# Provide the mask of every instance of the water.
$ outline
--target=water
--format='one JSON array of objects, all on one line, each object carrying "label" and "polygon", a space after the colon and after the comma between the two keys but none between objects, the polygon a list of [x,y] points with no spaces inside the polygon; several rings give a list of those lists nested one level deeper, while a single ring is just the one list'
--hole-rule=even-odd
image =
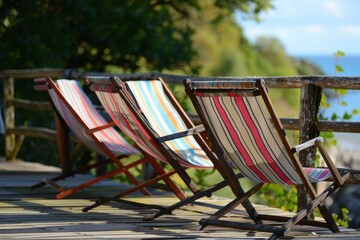
[{"label": "water", "polygon": [[[318,66],[322,69],[325,75],[336,76],[360,76],[360,56],[346,56],[341,58],[337,60],[332,56],[306,56],[304,57],[295,57],[309,60]],[[348,90],[346,95],[341,97],[332,99],[329,101],[332,106],[328,109],[321,109],[322,114],[326,117],[330,117],[334,113],[342,117],[345,112],[351,113],[354,109],[358,109],[360,112],[360,90]],[[343,148],[352,150],[356,150],[360,149],[360,134],[342,133],[334,133],[339,145]],[[343,68],[344,72],[340,73],[336,73],[335,68],[336,63]],[[360,114],[354,116],[348,121],[360,121]],[[341,102],[346,102],[346,106],[342,106]]]},{"label": "water", "polygon": [[[337,61],[333,56],[328,56],[296,56],[296,58],[299,58],[306,59],[310,61],[318,66],[324,71],[325,75],[350,76],[360,76],[360,56],[347,56],[340,58]],[[336,73],[335,68],[336,63],[337,64],[339,65],[343,68],[344,72],[340,73]]]}]

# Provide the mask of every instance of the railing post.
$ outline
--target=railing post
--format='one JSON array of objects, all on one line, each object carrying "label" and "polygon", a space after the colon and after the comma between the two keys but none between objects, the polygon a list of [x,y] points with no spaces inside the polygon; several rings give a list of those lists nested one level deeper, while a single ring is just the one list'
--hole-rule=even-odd
[{"label": "railing post", "polygon": [[[300,140],[300,144],[315,137],[319,136],[319,131],[317,127],[321,97],[322,93],[322,88],[311,84],[304,84],[301,89],[300,110],[299,122]],[[313,167],[315,166],[316,153],[316,149],[314,146],[301,151],[300,150],[299,157],[302,166]],[[312,200],[307,192],[305,187],[301,186],[298,186],[298,209],[301,209],[307,205]],[[308,217],[313,220],[314,215]]]},{"label": "railing post", "polygon": [[62,173],[67,173],[71,172],[73,165],[72,167],[72,162],[70,156],[70,145],[69,147],[70,141],[69,134],[69,130],[63,119],[56,113],[55,114],[55,123],[57,136],[57,140],[58,152],[61,166],[62,170]]},{"label": "railing post", "polygon": [[10,133],[6,130],[15,127],[15,110],[11,100],[15,99],[14,98],[14,78],[12,77],[4,77],[3,81],[4,107],[4,113],[5,135],[5,156],[6,160],[13,160],[15,148],[16,148],[15,135],[14,133]]}]

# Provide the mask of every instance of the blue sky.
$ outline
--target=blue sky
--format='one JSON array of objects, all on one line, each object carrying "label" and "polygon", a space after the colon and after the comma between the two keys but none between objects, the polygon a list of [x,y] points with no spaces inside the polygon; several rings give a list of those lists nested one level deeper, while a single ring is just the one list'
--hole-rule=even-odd
[{"label": "blue sky", "polygon": [[332,56],[337,50],[341,50],[347,55],[360,55],[360,0],[273,0],[274,9],[260,15],[262,20],[260,23],[250,20],[244,20],[239,17],[239,21],[244,30],[246,36],[252,43],[259,36],[275,37],[280,40],[289,55],[295,56],[318,55]]}]

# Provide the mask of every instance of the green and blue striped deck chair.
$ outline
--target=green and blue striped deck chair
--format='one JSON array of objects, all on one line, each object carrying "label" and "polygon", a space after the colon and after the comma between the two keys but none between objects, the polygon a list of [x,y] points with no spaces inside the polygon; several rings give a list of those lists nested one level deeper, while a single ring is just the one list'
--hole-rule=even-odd
[{"label": "green and blue striped deck chair", "polygon": [[[64,79],[60,79],[55,82],[50,78],[45,79],[39,79],[35,80],[38,89],[48,90],[50,101],[56,114],[66,125],[81,143],[90,149],[107,158],[103,163],[112,163],[116,165],[116,169],[94,178],[78,186],[66,189],[55,183],[57,181],[92,168],[98,165],[84,167],[79,170],[72,171],[51,179],[44,179],[42,184],[47,183],[56,188],[59,192],[56,196],[57,199],[63,198],[102,180],[113,176],[122,173],[136,186],[138,186],[142,183],[128,170],[143,163],[147,160],[141,155],[139,150],[131,145],[114,127],[115,123],[106,121],[95,108],[93,104],[82,89],[78,81]],[[126,159],[131,155],[137,155],[137,159],[126,165],[122,164],[122,159]],[[134,189],[139,190],[146,195],[152,195],[148,189],[142,187],[134,187]],[[59,147],[59,156],[61,153],[63,147]],[[67,144],[62,142],[58,144]]]},{"label": "green and blue striped deck chair", "polygon": [[237,179],[232,179],[221,182],[208,189],[201,191],[185,170],[188,168],[207,169],[217,168],[221,174],[230,166],[220,166],[215,155],[211,151],[205,140],[200,134],[203,130],[202,126],[195,126],[174,97],[162,79],[146,80],[129,80],[123,81],[116,77],[88,77],[87,82],[91,89],[96,92],[99,99],[106,110],[123,133],[134,141],[138,147],[148,154],[172,166],[193,194],[185,199],[180,198],[181,201],[144,219],[151,220],[189,203],[193,202],[197,199],[204,196],[209,196],[213,192],[227,186],[229,181],[237,182]]},{"label": "green and blue striped deck chair", "polygon": [[[255,223],[252,224],[218,220],[248,198],[242,194],[238,195],[235,200],[208,218],[199,221],[203,228],[209,225],[213,225],[271,232],[274,234],[269,239],[275,239],[280,236],[287,235],[295,224],[307,224],[327,228],[337,233],[339,229],[323,204],[325,199],[333,192],[342,186],[350,174],[346,173],[341,176],[323,146],[321,136],[292,148],[290,146],[281,123],[276,116],[269,98],[264,80],[251,80],[243,81],[239,80],[217,81],[194,81],[188,80],[183,83],[187,93],[190,97],[203,123],[207,133],[220,160],[225,162],[229,162],[235,167],[246,177],[262,185],[268,183],[283,185],[304,185],[312,199],[311,203],[291,218],[263,215],[256,213],[250,216]],[[307,168],[302,166],[295,153],[312,146],[316,145],[328,168]],[[320,211],[326,222],[318,222],[306,220],[306,216],[317,207]],[[317,194],[312,184],[330,179],[332,183],[324,192]],[[277,226],[263,224],[263,220],[280,221],[284,224]]]}]

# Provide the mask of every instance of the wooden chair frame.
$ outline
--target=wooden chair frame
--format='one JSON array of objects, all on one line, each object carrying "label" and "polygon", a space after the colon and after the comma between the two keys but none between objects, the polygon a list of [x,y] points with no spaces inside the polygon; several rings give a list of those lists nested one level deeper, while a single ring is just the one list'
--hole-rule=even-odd
[{"label": "wooden chair frame", "polygon": [[[196,91],[201,91],[209,93],[216,94],[229,91],[235,95],[238,93],[243,95],[246,90],[248,95],[261,96],[271,117],[272,121],[288,154],[312,200],[305,208],[299,210],[297,214],[291,218],[260,214],[255,211],[249,214],[254,223],[243,223],[220,220],[217,220],[248,199],[247,193],[241,194],[235,193],[236,197],[231,203],[224,207],[207,219],[201,219],[200,222],[202,229],[209,225],[214,225],[219,226],[236,228],[246,230],[252,230],[270,232],[274,234],[268,239],[274,239],[289,234],[291,228],[297,224],[302,224],[327,228],[334,232],[339,232],[339,229],[324,204],[324,200],[332,193],[344,185],[345,181],[349,176],[348,172],[341,175],[333,163],[322,144],[322,138],[318,137],[307,142],[291,148],[286,137],[285,132],[279,119],[274,112],[272,104],[268,95],[268,90],[263,80],[256,80],[256,89],[247,90],[234,88],[220,87],[212,89],[203,89],[200,87],[192,87],[190,78],[184,81],[185,91],[190,97],[203,123],[210,140],[212,141],[212,145],[215,152],[223,151],[214,136],[207,122],[206,118],[200,105],[195,96]],[[332,184],[325,190],[318,195],[312,183],[311,183],[300,162],[294,154],[310,146],[316,146],[324,160],[330,170],[332,177]],[[319,221],[312,221],[305,219],[317,207],[324,218],[326,223]],[[275,226],[263,223],[264,220],[280,222],[285,222],[280,226]],[[263,183],[258,183],[259,187],[255,190],[260,190]],[[220,158],[220,161],[226,162],[227,160]]]},{"label": "wooden chair frame", "polygon": [[[95,135],[96,132],[110,127],[114,127],[114,122],[109,122],[108,124],[91,129],[89,129],[81,117],[73,108],[58,88],[53,80],[49,77],[34,80],[36,85],[35,89],[40,90],[47,90],[52,89],[66,107],[76,119],[80,125],[84,128],[86,132],[103,151],[109,159],[106,160],[99,163],[89,165],[73,170],[69,170],[60,175],[50,179],[43,179],[41,183],[32,186],[32,189],[48,184],[54,188],[59,192],[56,196],[57,200],[68,196],[76,192],[92,185],[100,181],[122,173],[136,186],[128,190],[123,193],[124,196],[136,191],[140,191],[145,195],[151,195],[151,192],[142,185],[139,180],[128,170],[138,165],[145,163],[148,160],[144,157],[132,162],[125,166],[121,162],[122,157],[127,159],[128,155],[115,156]],[[77,174],[86,172],[95,167],[113,162],[117,167],[117,169],[96,177],[78,186],[73,187],[69,189],[60,186],[55,182]],[[63,142],[63,132],[59,131],[57,135],[61,137],[58,139],[59,153],[63,159],[68,158],[67,154],[62,151],[64,149],[67,151],[69,142]],[[57,121],[61,123],[61,130],[69,128],[60,114],[52,100],[50,98],[50,102],[56,115]]]},{"label": "wooden chair frame", "polygon": [[[142,114],[140,109],[133,103],[135,102],[131,94],[126,88],[125,83],[128,81],[123,81],[116,77],[105,78],[97,77],[98,78],[87,77],[87,81],[88,85],[99,84],[112,85],[113,88],[116,94],[119,94],[137,120],[144,128],[146,132],[151,138],[153,142],[167,161],[181,178],[187,186],[193,193],[193,195],[184,199],[180,199],[180,201],[155,213],[145,217],[144,220],[152,220],[165,214],[169,214],[174,210],[180,207],[193,202],[198,199],[205,196],[211,196],[212,193],[228,185],[231,181],[233,186],[238,184],[237,178],[241,177],[240,175],[234,176],[224,173],[231,167],[226,164],[224,166],[223,163],[218,161],[217,158],[210,149],[206,141],[200,133],[203,131],[202,126],[195,126],[170,91],[163,80],[161,78],[155,79],[160,81],[166,95],[174,107],[177,111],[188,128],[188,130],[186,131],[160,137],[152,128]],[[166,141],[187,136],[191,134],[213,163],[215,168],[219,171],[222,176],[229,176],[223,181],[205,190],[200,190],[185,170],[187,167],[182,166],[179,162],[180,157],[175,153],[166,145]],[[244,204],[249,211],[253,208],[250,202],[246,201]],[[234,191],[238,191],[239,188],[234,188]]]}]

